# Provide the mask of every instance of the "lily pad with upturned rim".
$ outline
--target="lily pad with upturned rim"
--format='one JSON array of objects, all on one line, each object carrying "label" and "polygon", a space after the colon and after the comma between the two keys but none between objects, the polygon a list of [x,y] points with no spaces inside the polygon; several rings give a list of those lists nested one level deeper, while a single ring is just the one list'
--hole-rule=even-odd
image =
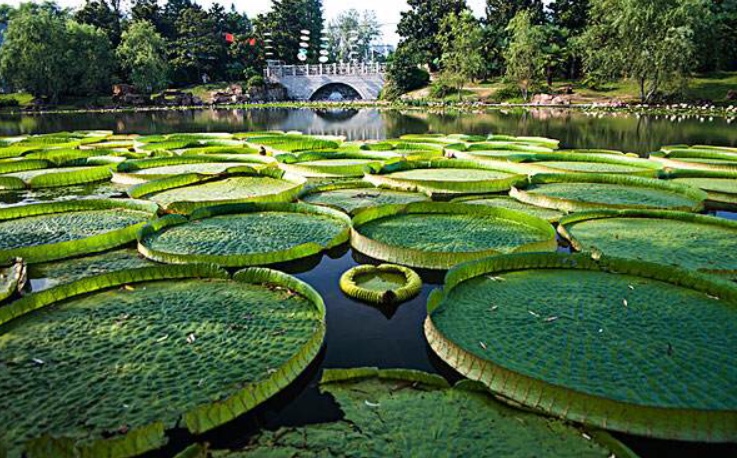
[{"label": "lily pad with upturned rim", "polygon": [[317,354],[325,336],[325,311],[322,299],[310,286],[288,275],[268,269],[246,269],[231,277],[224,271],[204,264],[133,269],[88,278],[28,296],[0,309],[0,349],[6,361],[13,361],[0,374],[0,388],[14,394],[13,402],[0,411],[0,419],[5,426],[0,433],[0,442],[13,458],[24,450],[29,458],[52,456],[58,457],[99,456],[132,457],[163,446],[167,441],[164,431],[178,427],[197,435],[229,421],[260,404],[295,380]]},{"label": "lily pad with upturned rim", "polygon": [[416,272],[406,267],[389,264],[382,264],[378,266],[364,265],[355,267],[347,271],[341,276],[339,284],[341,289],[346,295],[365,302],[382,305],[397,304],[407,301],[421,292],[422,286],[422,280]]},{"label": "lily pad with upturned rim", "polygon": [[737,435],[737,372],[731,370],[737,363],[737,353],[722,349],[737,347],[737,284],[699,273],[658,264],[600,256],[537,253],[497,257],[464,264],[448,272],[443,289],[434,291],[429,298],[425,334],[431,347],[443,360],[470,379],[480,381],[498,395],[528,408],[594,427],[663,439],[730,443]]},{"label": "lily pad with upturned rim", "polygon": [[188,218],[178,215],[168,215],[141,229],[138,235],[139,251],[148,258],[160,262],[182,264],[198,262],[211,263],[226,267],[240,267],[281,263],[309,257],[344,243],[349,240],[351,221],[344,213],[332,209],[305,204],[275,203],[253,203],[224,205],[198,209]]},{"label": "lily pad with upturned rim", "polygon": [[340,420],[298,427],[283,427],[276,431],[261,431],[242,449],[208,451],[205,446],[195,444],[177,458],[230,458],[267,456],[314,458],[351,456],[357,458],[394,457],[480,457],[497,456],[555,458],[563,456],[569,457],[632,458],[637,455],[605,432],[583,432],[562,422],[511,408],[493,399],[485,388],[474,382],[462,381],[452,387],[440,376],[404,369],[353,368],[355,369],[325,369],[319,387],[321,392],[334,398],[344,415]]},{"label": "lily pad with upturned rim", "polygon": [[530,177],[528,184],[524,189],[513,188],[510,192],[510,196],[522,202],[537,206],[569,212],[597,209],[659,209],[689,211],[697,212],[703,209],[707,194],[702,190],[685,185],[649,178],[630,176],[599,174],[541,174]]},{"label": "lily pad with upturned rim", "polygon": [[0,262],[6,262],[18,257],[25,259],[29,263],[39,263],[108,250],[134,241],[136,232],[155,216],[158,208],[155,204],[135,200],[101,199],[87,199],[89,200],[65,201],[0,208]]},{"label": "lily pad with upturned rim", "polygon": [[431,200],[427,195],[420,193],[393,190],[374,187],[372,184],[362,181],[355,180],[344,183],[323,185],[312,188],[302,194],[299,199],[307,203],[335,208],[350,214],[365,208],[388,204],[403,204]]},{"label": "lily pad with upturned rim", "polygon": [[420,268],[444,270],[460,263],[485,257],[520,251],[556,251],[557,245],[554,228],[546,221],[524,213],[502,208],[449,203],[421,202],[402,205],[388,205],[366,209],[357,213],[353,220],[351,243],[353,248],[370,257],[397,264]]},{"label": "lily pad with upturned rim", "polygon": [[558,222],[566,213],[561,211],[536,206],[524,203],[507,196],[490,195],[488,196],[472,196],[453,199],[451,203],[460,203],[472,205],[483,205],[493,207],[505,208],[522,212],[544,219],[549,222],[554,223]]},{"label": "lily pad with upturned rim", "polygon": [[376,186],[405,191],[418,191],[431,195],[481,194],[506,191],[526,180],[523,175],[511,172],[502,164],[489,165],[471,161],[439,159],[426,161],[401,161],[386,165],[379,170],[366,174],[364,179]]},{"label": "lily pad with upturned rim", "polygon": [[254,202],[290,202],[298,196],[307,181],[303,178],[291,175],[277,169],[267,169],[257,170],[247,167],[232,169],[227,173],[211,176],[196,174],[186,174],[153,181],[131,187],[128,192],[131,197],[149,199],[160,204],[167,212],[188,214],[199,208],[223,204]]},{"label": "lily pad with upturned rim", "polygon": [[635,210],[602,210],[578,213],[562,218],[557,232],[570,241],[575,250],[600,252],[612,256],[623,257],[678,266],[707,273],[721,274],[737,279],[737,222],[709,216],[680,212]]}]

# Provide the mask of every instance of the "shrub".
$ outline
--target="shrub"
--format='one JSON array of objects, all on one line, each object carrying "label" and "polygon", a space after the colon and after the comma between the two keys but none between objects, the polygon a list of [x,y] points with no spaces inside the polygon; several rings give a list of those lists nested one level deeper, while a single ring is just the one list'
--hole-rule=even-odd
[{"label": "shrub", "polygon": [[267,84],[263,76],[259,75],[254,75],[249,78],[247,82],[247,87],[250,88],[263,87]]}]

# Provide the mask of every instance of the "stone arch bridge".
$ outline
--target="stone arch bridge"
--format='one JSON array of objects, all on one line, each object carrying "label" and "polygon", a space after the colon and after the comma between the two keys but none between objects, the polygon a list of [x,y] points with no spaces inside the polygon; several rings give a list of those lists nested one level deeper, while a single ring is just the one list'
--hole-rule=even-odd
[{"label": "stone arch bridge", "polygon": [[294,65],[269,65],[265,71],[266,78],[271,82],[283,85],[287,90],[289,99],[304,101],[315,100],[373,100],[377,99],[384,85],[386,69],[386,64],[372,63],[362,64],[316,64]]}]

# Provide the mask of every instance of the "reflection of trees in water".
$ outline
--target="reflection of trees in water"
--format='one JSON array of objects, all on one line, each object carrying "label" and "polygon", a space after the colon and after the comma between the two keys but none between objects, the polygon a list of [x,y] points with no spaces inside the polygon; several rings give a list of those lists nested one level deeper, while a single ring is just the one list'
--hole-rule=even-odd
[{"label": "reflection of trees in water", "polygon": [[564,147],[591,148],[607,148],[644,153],[655,150],[663,145],[680,143],[737,145],[737,130],[723,119],[701,122],[693,117],[677,123],[665,116],[635,116],[623,114],[594,115],[572,110],[546,109],[521,110],[515,109],[494,111],[486,113],[430,113],[420,110],[407,111],[363,109],[338,113],[322,110],[275,108],[257,108],[248,110],[238,109],[169,110],[119,113],[81,113],[34,115],[0,115],[0,134],[8,136],[22,134],[80,130],[111,130],[122,133],[159,133],[204,131],[221,132],[264,130],[297,130],[312,134],[340,135],[352,140],[381,139],[411,133],[460,133],[487,134],[491,133],[550,137],[560,139]]}]

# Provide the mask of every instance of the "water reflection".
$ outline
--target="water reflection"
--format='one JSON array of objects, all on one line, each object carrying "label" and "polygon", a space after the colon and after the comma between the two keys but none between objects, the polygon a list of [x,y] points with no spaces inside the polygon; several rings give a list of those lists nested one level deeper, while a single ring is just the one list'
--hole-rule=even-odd
[{"label": "water reflection", "polygon": [[470,133],[477,134],[500,133],[516,135],[544,136],[560,139],[565,148],[611,148],[642,154],[659,149],[661,145],[682,143],[693,144],[712,144],[737,146],[737,130],[723,118],[704,119],[663,116],[639,116],[623,114],[596,115],[574,110],[549,109],[515,110],[499,110],[483,113],[434,113],[427,110],[321,109],[260,108],[256,109],[216,109],[155,111],[123,113],[99,113],[28,115],[0,115],[0,135],[11,135],[73,130],[102,129],[123,133],[224,132],[256,130],[297,130],[312,134],[341,135],[351,140],[367,140],[389,138],[411,133]]}]

